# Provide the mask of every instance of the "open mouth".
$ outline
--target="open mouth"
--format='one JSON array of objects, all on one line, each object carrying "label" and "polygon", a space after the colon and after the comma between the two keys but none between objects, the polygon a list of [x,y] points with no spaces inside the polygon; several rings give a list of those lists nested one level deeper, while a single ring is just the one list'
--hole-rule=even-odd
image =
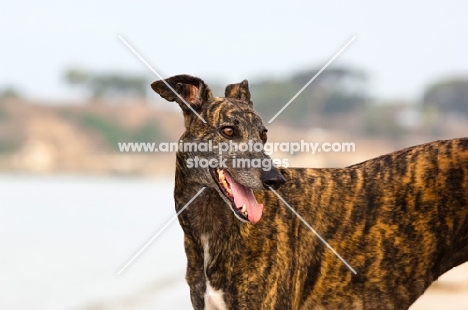
[{"label": "open mouth", "polygon": [[262,204],[258,204],[253,194],[253,190],[239,183],[224,169],[216,168],[218,169],[210,169],[210,173],[224,196],[231,202],[230,206],[237,217],[242,220],[254,223],[258,222],[262,216],[263,206]]}]

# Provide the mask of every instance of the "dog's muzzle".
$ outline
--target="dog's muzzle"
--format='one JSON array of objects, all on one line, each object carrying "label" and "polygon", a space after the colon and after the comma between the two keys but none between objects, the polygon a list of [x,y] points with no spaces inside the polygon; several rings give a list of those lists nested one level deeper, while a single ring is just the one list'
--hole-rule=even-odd
[{"label": "dog's muzzle", "polygon": [[268,189],[271,187],[271,188],[276,189],[286,182],[286,181],[282,175],[277,169],[272,167],[270,170],[266,171],[262,171],[262,176],[261,176],[264,187]]}]

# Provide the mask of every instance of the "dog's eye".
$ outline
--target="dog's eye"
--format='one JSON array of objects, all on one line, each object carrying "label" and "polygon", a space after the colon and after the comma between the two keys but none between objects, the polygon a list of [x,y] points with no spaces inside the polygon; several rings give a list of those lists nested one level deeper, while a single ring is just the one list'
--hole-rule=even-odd
[{"label": "dog's eye", "polygon": [[221,130],[224,135],[228,137],[233,137],[235,132],[234,133],[234,129],[231,127],[223,127],[225,128],[221,128],[223,129]]},{"label": "dog's eye", "polygon": [[261,139],[265,141],[266,139],[267,141],[267,130],[264,130],[261,134]]}]

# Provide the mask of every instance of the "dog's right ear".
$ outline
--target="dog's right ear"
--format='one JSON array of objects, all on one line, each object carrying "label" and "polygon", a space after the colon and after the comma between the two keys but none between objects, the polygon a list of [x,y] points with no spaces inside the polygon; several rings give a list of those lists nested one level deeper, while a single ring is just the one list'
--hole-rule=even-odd
[{"label": "dog's right ear", "polygon": [[169,101],[176,101],[185,113],[192,113],[187,105],[190,105],[196,112],[200,111],[201,107],[213,97],[211,91],[202,79],[188,75],[177,75],[164,80],[160,80],[156,81],[151,84],[152,89],[162,97]]}]

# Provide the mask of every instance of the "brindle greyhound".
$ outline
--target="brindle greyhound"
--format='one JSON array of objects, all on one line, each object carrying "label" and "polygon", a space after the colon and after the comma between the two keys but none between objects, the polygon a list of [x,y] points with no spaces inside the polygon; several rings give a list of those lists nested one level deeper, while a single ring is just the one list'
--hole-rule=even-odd
[{"label": "brindle greyhound", "polygon": [[[287,168],[233,168],[231,159],[270,159],[263,151],[231,151],[221,155],[228,166],[218,168],[188,167],[187,162],[197,156],[207,159],[219,158],[217,150],[200,153],[179,151],[177,155],[174,196],[177,212],[202,188],[207,187],[178,218],[185,234],[184,241],[188,263],[186,276],[194,309],[328,309],[407,309],[440,274],[468,260],[468,138],[438,141],[405,149],[345,168],[337,169]],[[184,113],[185,131],[180,139],[186,142],[212,141],[215,146],[222,143],[251,141],[265,143],[267,137],[265,125],[253,108],[247,81],[226,86],[225,97],[213,97],[209,87],[200,79],[185,74],[152,83],[152,88],[166,100],[178,102]],[[313,227],[326,239],[329,243],[358,273],[352,273],[270,190],[271,186]],[[192,109],[207,122],[202,122]],[[166,84],[177,92],[178,97]]]}]

